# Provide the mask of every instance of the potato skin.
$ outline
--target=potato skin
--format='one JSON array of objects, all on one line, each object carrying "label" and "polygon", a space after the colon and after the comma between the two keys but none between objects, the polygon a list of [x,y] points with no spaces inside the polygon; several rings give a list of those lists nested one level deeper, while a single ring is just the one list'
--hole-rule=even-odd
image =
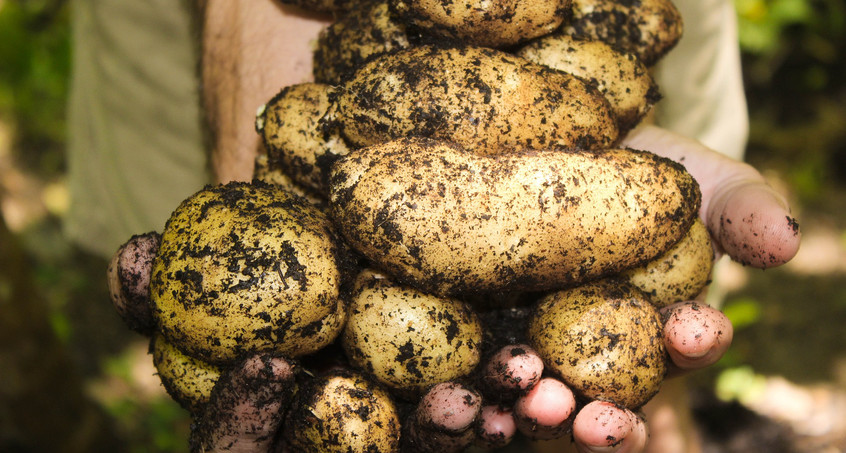
[{"label": "potato skin", "polygon": [[471,306],[458,300],[441,298],[423,293],[412,288],[394,284],[386,276],[366,270],[360,275],[351,299],[348,320],[342,336],[342,344],[351,363],[371,375],[378,381],[406,396],[420,395],[432,385],[468,375],[475,369],[481,359],[482,326]]},{"label": "potato skin", "polygon": [[472,0],[460,2],[433,0],[390,0],[391,9],[401,18],[415,27],[435,35],[445,37],[480,46],[497,48],[511,46],[550,33],[561,25],[567,16],[570,0],[539,1],[525,0],[489,1]]},{"label": "potato skin", "polygon": [[167,222],[153,267],[151,290],[154,316],[161,331],[169,341],[190,356],[216,364],[226,364],[247,353],[274,352],[290,357],[295,357],[316,351],[332,341],[340,332],[345,316],[345,304],[341,297],[341,288],[346,262],[345,253],[327,217],[305,200],[275,186],[259,183],[231,183],[226,185],[208,186],[182,203]]},{"label": "potato skin", "polygon": [[641,0],[629,2],[614,0],[573,0],[572,17],[562,29],[563,33],[579,38],[606,42],[616,48],[633,53],[647,66],[652,66],[674,47],[682,36],[683,24],[681,15],[671,0]]},{"label": "potato skin", "polygon": [[338,227],[350,245],[403,283],[438,295],[470,295],[474,293],[550,290],[615,273],[657,257],[680,239],[696,216],[701,199],[697,183],[679,164],[646,152],[630,150],[584,151],[527,151],[498,156],[475,156],[454,145],[429,139],[402,139],[353,152],[335,164],[331,177],[330,209]]},{"label": "potato skin", "polygon": [[308,453],[390,453],[399,451],[400,423],[396,408],[388,393],[380,386],[357,373],[347,370],[341,370],[317,377],[304,385],[297,393],[284,425],[284,435],[293,451]]},{"label": "potato skin", "polygon": [[616,117],[621,135],[625,134],[639,122],[660,98],[658,87],[649,73],[647,68],[634,54],[621,52],[600,41],[579,40],[567,35],[557,33],[542,37],[527,44],[519,49],[516,54],[531,61],[580,77],[598,89],[608,100]]},{"label": "potato skin", "polygon": [[662,335],[663,331],[660,315],[643,294],[626,282],[606,279],[550,294],[540,301],[529,323],[528,336],[530,345],[536,350],[544,361],[547,369],[559,376],[576,392],[588,398],[610,401],[631,409],[639,408],[657,393],[666,373],[666,353]]},{"label": "potato skin", "polygon": [[359,69],[344,86],[338,97],[338,120],[344,137],[355,146],[368,146],[407,136],[425,136],[453,141],[478,154],[497,154],[505,147],[521,146],[537,149],[560,147],[591,149],[608,147],[618,139],[616,123],[607,100],[595,89],[575,77],[500,51],[476,47],[447,48],[419,46],[375,58]]},{"label": "potato skin", "polygon": [[152,338],[150,348],[157,373],[169,395],[183,407],[193,413],[198,413],[209,400],[213,388],[219,379],[222,371],[220,367],[190,357],[181,352],[159,333],[155,333]]},{"label": "potato skin", "polygon": [[714,252],[709,233],[702,220],[697,218],[688,232],[678,243],[665,253],[642,266],[628,270],[622,273],[621,277],[627,280],[649,296],[649,300],[659,308],[681,301],[691,300],[700,294],[709,283],[714,257]]}]

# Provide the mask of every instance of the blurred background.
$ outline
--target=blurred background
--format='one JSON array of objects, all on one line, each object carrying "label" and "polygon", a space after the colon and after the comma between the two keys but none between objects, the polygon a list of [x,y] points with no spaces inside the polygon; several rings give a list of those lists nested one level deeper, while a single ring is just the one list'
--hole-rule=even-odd
[{"label": "blurred background", "polygon": [[[718,269],[726,310],[736,329],[733,347],[718,365],[694,376],[692,398],[708,452],[846,452],[846,202],[846,6],[842,0],[736,0],[752,131],[746,158],[789,198],[803,231],[803,244],[798,256],[785,267],[760,272],[727,262]],[[83,252],[65,239],[60,225],[69,205],[66,183],[66,111],[71,53],[68,2],[59,0],[0,0],[0,452],[59,451],[186,451],[188,415],[167,397],[155,376],[144,340],[124,327],[110,305],[105,277],[106,259]]]}]

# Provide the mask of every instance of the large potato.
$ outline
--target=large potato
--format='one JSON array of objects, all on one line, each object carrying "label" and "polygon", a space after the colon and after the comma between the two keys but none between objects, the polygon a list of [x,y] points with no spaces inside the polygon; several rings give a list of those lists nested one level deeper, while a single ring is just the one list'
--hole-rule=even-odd
[{"label": "large potato", "polygon": [[594,88],[575,77],[503,52],[476,47],[446,48],[420,46],[377,57],[358,70],[338,94],[338,119],[344,137],[356,146],[368,146],[407,136],[426,136],[454,141],[474,153],[491,154],[502,152],[504,147],[520,146],[536,149],[561,147],[590,149],[607,147],[616,142],[619,134],[607,100]]},{"label": "large potato", "polygon": [[660,98],[657,86],[648,71],[647,67],[632,54],[619,51],[604,42],[581,40],[562,34],[554,34],[537,39],[519,49],[516,54],[531,61],[583,78],[598,89],[608,100],[618,121],[620,132],[624,134],[637,124]]},{"label": "large potato", "polygon": [[228,363],[249,352],[273,352],[294,357],[317,351],[332,341],[340,332],[345,316],[345,305],[340,296],[345,257],[335,233],[327,217],[306,201],[280,188],[266,184],[231,183],[226,185],[207,187],[183,202],[166,223],[158,253],[153,263],[151,290],[154,316],[162,333],[170,342],[190,356],[212,363]]},{"label": "large potato", "polygon": [[650,153],[631,150],[583,151],[526,151],[497,156],[477,156],[449,143],[426,139],[402,139],[350,153],[335,164],[330,180],[330,209],[338,227],[352,246],[399,280],[427,292],[444,295],[553,289],[621,271],[656,257],[680,240],[695,218],[701,200],[698,185],[681,165]]},{"label": "large potato", "polygon": [[529,342],[545,362],[546,368],[559,376],[575,391],[589,398],[610,401],[632,409],[640,407],[656,394],[666,373],[666,353],[662,337],[663,330],[660,316],[644,294],[631,285],[621,281],[602,280],[554,293],[540,301],[530,322],[528,332]]},{"label": "large potato", "polygon": [[406,395],[422,394],[429,386],[471,374],[480,361],[483,332],[479,319],[469,305],[458,300],[441,298],[393,283],[385,276],[367,271],[361,275],[351,298],[349,316],[342,338],[343,346],[352,364],[374,376],[378,381]]},{"label": "large potato", "polygon": [[220,367],[205,362],[185,355],[164,338],[160,333],[155,333],[152,338],[150,347],[157,373],[169,395],[183,407],[194,413],[199,412],[209,400],[213,388],[219,379],[222,371]]},{"label": "large potato", "polygon": [[391,0],[392,9],[404,20],[416,27],[437,35],[459,40],[470,44],[488,47],[506,47],[550,33],[561,25],[567,16],[570,0],[510,0],[492,1],[478,0],[456,1],[422,0]]}]

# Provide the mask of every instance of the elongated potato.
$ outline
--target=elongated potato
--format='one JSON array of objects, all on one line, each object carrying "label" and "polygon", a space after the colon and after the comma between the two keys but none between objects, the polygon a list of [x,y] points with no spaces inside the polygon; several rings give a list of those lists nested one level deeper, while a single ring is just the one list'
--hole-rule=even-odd
[{"label": "elongated potato", "polygon": [[562,24],[567,15],[571,0],[512,0],[490,1],[478,0],[454,1],[424,0],[391,0],[391,8],[404,20],[416,27],[436,35],[459,40],[474,45],[497,48],[511,46],[550,33]]},{"label": "elongated potato", "polygon": [[631,409],[640,407],[656,394],[665,375],[667,358],[662,336],[663,330],[660,316],[643,293],[625,282],[605,279],[551,294],[540,301],[530,322],[528,332],[529,342],[545,362],[546,368],[560,377],[576,392],[589,398],[610,401]]},{"label": "elongated potato", "polygon": [[517,51],[517,55],[532,61],[582,78],[598,89],[609,100],[617,121],[622,136],[637,124],[660,98],[657,86],[648,71],[647,67],[632,54],[618,51],[604,42],[582,40],[558,33],[540,38],[527,44]]},{"label": "elongated potato", "polygon": [[681,165],[649,153],[631,150],[583,151],[526,151],[491,157],[469,154],[454,144],[427,139],[402,139],[350,153],[334,165],[330,181],[330,209],[338,227],[350,244],[399,281],[435,294],[446,295],[511,291],[531,291],[557,288],[628,269],[656,257],[680,240],[695,218],[701,200],[698,185]]},{"label": "elongated potato", "polygon": [[151,349],[155,369],[169,395],[182,406],[193,413],[199,412],[208,401],[214,386],[220,378],[221,368],[186,355],[171,344],[159,332],[152,336]]},{"label": "elongated potato", "polygon": [[446,299],[426,294],[412,288],[395,284],[384,275],[365,270],[360,276],[351,299],[348,319],[342,338],[342,344],[352,364],[375,377],[377,381],[408,396],[419,395],[432,385],[468,375],[475,369],[481,359],[481,344],[483,333],[480,321],[469,304],[453,299]]},{"label": "elongated potato", "polygon": [[703,222],[697,218],[684,238],[659,257],[641,266],[623,272],[621,277],[627,280],[648,295],[651,302],[658,307],[663,307],[674,303],[693,299],[702,292],[709,282],[714,258],[714,252],[709,233]]},{"label": "elongated potato", "polygon": [[344,137],[356,146],[368,146],[407,136],[425,136],[455,141],[474,153],[491,154],[502,152],[504,147],[520,146],[536,149],[563,147],[588,149],[605,148],[616,142],[619,134],[608,102],[597,90],[575,77],[503,52],[477,47],[447,48],[420,46],[375,58],[356,72],[338,96],[338,119]]},{"label": "elongated potato", "polygon": [[609,0],[573,0],[571,20],[561,29],[566,34],[585,39],[604,41],[616,48],[633,53],[647,66],[652,66],[675,46],[682,35],[683,23],[681,15],[671,0],[645,0],[631,1]]},{"label": "elongated potato", "polygon": [[310,203],[280,188],[266,184],[231,183],[226,185],[208,186],[182,203],[166,223],[158,253],[154,261],[150,287],[154,314],[161,332],[171,343],[190,356],[215,364],[227,364],[247,353],[272,352],[294,357],[317,351],[331,342],[340,332],[346,313],[340,290],[345,266],[345,253],[328,218]]}]

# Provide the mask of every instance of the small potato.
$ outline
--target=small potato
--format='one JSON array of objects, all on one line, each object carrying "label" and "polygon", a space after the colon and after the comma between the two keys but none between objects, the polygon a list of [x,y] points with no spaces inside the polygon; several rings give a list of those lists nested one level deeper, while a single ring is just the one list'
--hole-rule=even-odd
[{"label": "small potato", "polygon": [[671,0],[646,0],[630,1],[608,0],[573,0],[572,18],[562,29],[565,34],[584,39],[603,41],[618,49],[635,54],[646,66],[652,66],[674,47],[682,36],[683,24],[681,15]]},{"label": "small potato", "polygon": [[377,384],[356,373],[348,371],[336,371],[324,376],[319,376],[305,384],[297,393],[284,425],[284,435],[293,451],[307,453],[390,453],[399,451],[400,423],[396,408],[388,393]]},{"label": "small potato", "polygon": [[345,319],[345,303],[341,297],[341,287],[346,265],[346,252],[327,217],[307,201],[273,185],[257,183],[231,183],[226,185],[208,186],[182,203],[166,223],[158,253],[153,263],[151,290],[153,313],[163,335],[178,348],[190,356],[215,364],[227,364],[247,353],[272,352],[294,357],[315,352],[331,342],[339,334]]},{"label": "small potato", "polygon": [[532,61],[582,78],[598,89],[609,101],[617,119],[621,135],[626,133],[640,121],[660,98],[657,86],[648,71],[647,67],[632,54],[618,51],[604,42],[581,40],[559,33],[543,37],[524,46],[517,51],[517,55]]},{"label": "small potato", "polygon": [[368,146],[407,136],[424,136],[453,141],[477,154],[495,154],[515,146],[537,149],[562,147],[567,148],[598,149],[610,147],[618,138],[616,122],[607,100],[594,88],[575,77],[503,52],[477,47],[445,48],[419,46],[375,58],[358,70],[339,93],[337,119],[344,137],[355,146]]},{"label": "small potato", "polygon": [[663,330],[660,316],[644,294],[628,283],[611,280],[601,280],[551,294],[540,301],[529,324],[528,334],[529,342],[545,362],[547,369],[558,375],[575,391],[588,398],[610,401],[631,409],[639,408],[656,394],[666,373],[666,352],[662,337]]},{"label": "small potato", "polygon": [[681,239],[695,218],[701,200],[697,183],[681,165],[647,152],[622,149],[597,152],[581,151],[514,151],[502,156],[476,156],[450,143],[427,139],[402,139],[352,152],[334,165],[331,177],[329,206],[337,227],[351,246],[402,283],[439,295],[466,295],[555,289],[619,272],[657,257]]},{"label": "small potato", "polygon": [[642,266],[623,272],[621,276],[647,294],[651,302],[658,307],[663,307],[674,303],[693,299],[702,292],[709,282],[714,258],[714,252],[709,233],[703,222],[697,218],[684,238],[664,254]]},{"label": "small potato", "polygon": [[263,140],[268,157],[268,165],[272,168],[282,169],[296,182],[319,193],[326,193],[324,176],[333,162],[349,151],[344,141],[327,127],[325,116],[333,104],[334,88],[328,85],[313,83],[304,83],[285,87],[258,111],[256,121],[256,128]]},{"label": "small potato", "polygon": [[316,82],[339,86],[352,72],[374,56],[410,46],[405,25],[395,19],[389,11],[387,2],[373,1],[340,16],[337,21],[321,31],[313,57],[314,78]]},{"label": "small potato", "polygon": [[460,2],[429,0],[391,0],[392,9],[405,21],[429,33],[454,39],[474,45],[497,48],[511,46],[550,33],[561,25],[567,16],[570,0],[541,1],[537,0],[513,0],[493,1],[471,0]]},{"label": "small potato", "polygon": [[162,335],[157,333],[153,337],[151,344],[151,350],[154,365],[157,369],[157,373],[169,395],[183,407],[193,413],[197,413],[208,402],[212,389],[219,379],[221,372],[221,368],[190,357],[180,351],[165,339]]},{"label": "small potato", "polygon": [[483,332],[480,321],[468,304],[456,300],[440,298],[395,284],[382,275],[366,271],[357,280],[355,293],[351,296],[349,317],[342,337],[342,344],[352,364],[374,376],[379,382],[406,395],[418,395],[434,384],[451,380],[470,374],[480,361]]},{"label": "small potato", "polygon": [[256,157],[254,169],[253,179],[261,182],[275,185],[294,194],[304,198],[311,203],[321,209],[326,205],[325,197],[314,190],[306,187],[294,181],[290,176],[277,166],[271,167],[267,154],[260,154]]}]

